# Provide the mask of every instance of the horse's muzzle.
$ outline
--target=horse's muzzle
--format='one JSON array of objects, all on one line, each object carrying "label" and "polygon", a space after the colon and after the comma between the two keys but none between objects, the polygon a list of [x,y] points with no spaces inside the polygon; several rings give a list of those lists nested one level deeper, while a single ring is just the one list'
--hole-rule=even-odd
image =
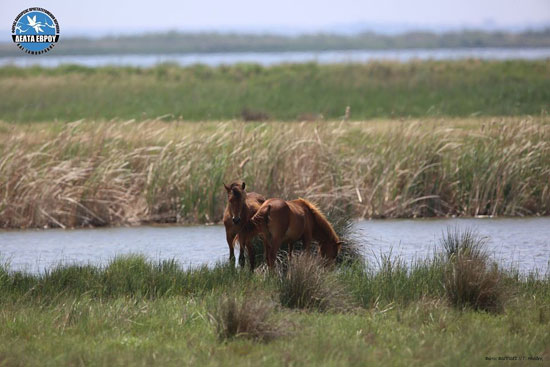
[{"label": "horse's muzzle", "polygon": [[240,217],[233,217],[232,220],[234,224],[238,224],[240,221]]}]

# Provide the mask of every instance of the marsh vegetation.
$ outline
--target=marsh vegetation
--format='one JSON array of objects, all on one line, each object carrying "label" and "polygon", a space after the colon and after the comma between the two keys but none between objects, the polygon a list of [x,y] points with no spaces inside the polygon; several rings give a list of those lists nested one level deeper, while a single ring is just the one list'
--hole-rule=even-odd
[{"label": "marsh vegetation", "polygon": [[[501,268],[483,255],[483,240],[471,233],[449,232],[435,255],[407,266],[395,257],[378,258],[383,267],[374,267],[358,258],[353,262],[329,268],[318,258],[304,254],[295,256],[290,265],[271,272],[261,266],[255,273],[238,269],[228,264],[184,270],[174,261],[153,262],[139,256],[117,258],[105,267],[83,266],[63,266],[39,275],[8,271],[0,267],[0,323],[0,355],[2,363],[9,365],[83,364],[215,365],[231,363],[282,365],[289,363],[313,363],[317,365],[358,365],[383,359],[393,365],[443,365],[463,363],[497,365],[500,361],[486,362],[485,357],[505,355],[522,355],[549,359],[550,281],[547,274],[521,275],[513,270]],[[477,266],[470,266],[467,259],[476,261]],[[479,273],[480,265],[488,270]]]},{"label": "marsh vegetation", "polygon": [[245,181],[251,189],[268,197],[294,198],[303,197],[318,203],[322,207],[359,217],[371,218],[496,215],[546,215],[550,213],[550,125],[547,117],[511,117],[499,118],[376,120],[357,122],[325,122],[275,123],[151,121],[82,121],[71,123],[0,124],[0,226],[9,228],[98,226],[155,222],[204,223],[221,221],[226,200],[222,184],[238,178]]},{"label": "marsh vegetation", "polygon": [[65,66],[53,69],[2,67],[0,78],[0,228],[104,226],[158,222],[185,223],[220,222],[226,202],[223,184],[239,179],[266,197],[307,198],[322,207],[346,244],[336,264],[329,267],[310,255],[302,254],[270,271],[262,267],[254,273],[225,264],[185,269],[174,260],[152,261],[139,255],[115,258],[106,266],[82,265],[60,266],[40,274],[10,271],[8,266],[0,266],[0,365],[221,365],[363,365],[367,363],[395,365],[501,365],[502,361],[486,359],[506,354],[550,359],[550,274],[524,273],[494,264],[484,249],[484,241],[471,233],[449,232],[435,255],[409,263],[388,255],[379,255],[375,264],[362,258],[351,231],[350,217],[376,218],[493,215],[550,215],[550,121],[547,114],[550,97],[550,61],[454,62],[371,63],[363,65],[243,65],[217,67],[160,65],[151,69]]},{"label": "marsh vegetation", "polygon": [[528,61],[523,60],[503,61],[462,60],[454,61],[373,62],[365,64],[286,64],[267,67],[253,64],[213,67],[198,65],[187,67],[165,64],[150,68],[124,67],[105,67],[91,68],[73,65],[66,65],[51,69],[39,67],[19,68],[11,66],[0,67],[0,119],[7,122],[72,121],[83,119],[98,120],[118,118],[123,120],[134,119],[140,120],[161,117],[165,119],[181,119],[193,121],[238,119],[245,118],[277,121],[326,120],[340,119],[345,115],[346,107],[350,105],[349,119],[455,116],[467,117],[473,115],[489,116],[534,115],[548,114],[550,95],[550,60]]}]

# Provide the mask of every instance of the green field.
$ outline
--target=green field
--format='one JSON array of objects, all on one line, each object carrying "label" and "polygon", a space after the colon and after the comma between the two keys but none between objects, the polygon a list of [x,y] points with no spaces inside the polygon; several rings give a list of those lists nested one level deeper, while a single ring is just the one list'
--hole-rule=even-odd
[{"label": "green field", "polygon": [[339,119],[344,115],[347,105],[351,108],[350,119],[357,120],[378,117],[470,116],[539,115],[548,113],[550,98],[550,61],[433,61],[404,63],[376,62],[366,64],[332,65],[302,64],[267,67],[247,64],[212,68],[200,65],[183,68],[172,65],[163,65],[148,69],[115,67],[88,68],[77,66],[64,66],[52,69],[36,67],[30,68],[0,67],[0,120],[17,123],[56,120],[65,122],[83,119],[143,119],[163,116],[174,119],[195,120],[225,120],[244,117],[248,119],[263,118],[280,121],[285,120]]},{"label": "green field", "polygon": [[430,259],[418,260],[409,268],[395,258],[378,257],[379,267],[374,267],[375,262],[340,265],[333,270],[325,268],[314,259],[297,256],[286,273],[280,269],[273,274],[262,268],[254,274],[222,263],[215,267],[183,270],[174,261],[152,262],[137,256],[115,259],[106,267],[83,266],[61,266],[42,275],[13,272],[0,268],[0,366],[111,365],[259,365],[278,366],[301,365],[340,366],[363,366],[370,363],[397,366],[447,366],[451,365],[500,366],[504,363],[499,357],[524,357],[524,361],[508,362],[514,365],[545,365],[550,357],[550,277],[539,274],[521,275],[511,270],[503,271],[492,265],[459,235],[461,246],[457,252],[437,255]]}]

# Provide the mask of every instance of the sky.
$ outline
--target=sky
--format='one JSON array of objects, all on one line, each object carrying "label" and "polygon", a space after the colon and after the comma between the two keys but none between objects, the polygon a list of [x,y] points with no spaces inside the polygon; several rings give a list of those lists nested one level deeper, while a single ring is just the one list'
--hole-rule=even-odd
[{"label": "sky", "polygon": [[0,4],[0,22],[7,38],[11,33],[11,25],[16,15],[26,8],[36,6],[48,9],[59,20],[61,32],[109,34],[173,30],[194,31],[206,31],[297,32],[334,31],[343,33],[356,31],[369,25],[376,30],[402,30],[418,28],[430,29],[475,28],[506,28],[550,25],[550,0],[385,0],[340,0],[336,1],[318,0],[281,0],[273,1],[251,0],[186,0],[124,1],[108,0],[80,1],[71,0],[13,1],[2,0]]}]

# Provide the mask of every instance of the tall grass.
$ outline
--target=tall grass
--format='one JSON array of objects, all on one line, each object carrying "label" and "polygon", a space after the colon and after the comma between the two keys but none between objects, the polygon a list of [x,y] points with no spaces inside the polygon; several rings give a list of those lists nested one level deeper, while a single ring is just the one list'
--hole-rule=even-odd
[{"label": "tall grass", "polygon": [[[174,121],[114,122],[82,121],[69,124],[0,125],[0,227],[68,227],[114,225],[128,223],[161,222],[197,223],[220,221],[226,203],[222,183],[242,178],[250,189],[271,197],[293,198],[304,197],[336,213],[350,213],[355,217],[373,218],[460,215],[550,215],[550,126],[548,118],[515,118],[493,119],[478,118],[465,120],[388,121],[304,123],[189,123]],[[248,164],[239,165],[249,157]]]},{"label": "tall grass", "polygon": [[99,267],[88,265],[76,265],[60,266],[39,275],[35,275],[23,272],[9,273],[5,267],[0,269],[0,289],[3,293],[4,299],[16,299],[20,301],[50,301],[61,297],[86,295],[91,297],[108,298],[131,296],[138,298],[155,299],[176,295],[194,295],[207,293],[216,289],[226,289],[237,284],[247,284],[252,285],[260,279],[254,279],[248,271],[236,271],[231,264],[219,264],[212,268],[206,266],[185,270],[173,260],[167,260],[156,262],[151,261],[139,255],[131,255],[115,258],[106,267]]},{"label": "tall grass", "polygon": [[526,277],[503,270],[489,257],[485,246],[487,239],[470,230],[461,231],[449,228],[440,241],[439,250],[430,258],[418,259],[407,265],[404,261],[391,255],[379,255],[377,266],[356,263],[349,267],[344,267],[340,275],[345,283],[351,285],[353,291],[363,305],[370,307],[393,304],[405,304],[422,299],[446,299],[448,303],[459,309],[468,308],[500,313],[515,291],[526,286],[534,293],[539,293],[538,286],[548,291],[548,277],[538,277],[533,273]]},{"label": "tall grass", "polygon": [[447,228],[440,241],[443,253],[449,261],[459,256],[467,256],[473,259],[479,259],[485,261],[488,259],[488,255],[486,251],[486,245],[488,241],[488,238],[481,236],[471,229],[467,229],[463,230],[457,227],[453,228]]},{"label": "tall grass", "polygon": [[357,120],[376,117],[442,116],[499,115],[539,115],[548,111],[550,96],[550,61],[497,61],[463,60],[459,61],[419,61],[406,63],[388,62],[373,62],[366,64],[321,65],[315,64],[280,65],[267,67],[252,64],[212,67],[197,65],[183,68],[173,65],[160,65],[152,68],[114,67],[89,68],[75,65],[67,65],[52,69],[39,67],[21,68],[7,66],[0,69],[0,119],[8,122],[71,121],[79,119],[141,119],[161,116],[198,121],[248,118],[293,121],[303,117],[318,119],[339,119],[344,115],[347,105],[351,107],[350,119]]},{"label": "tall grass", "polygon": [[504,281],[505,274],[500,270],[497,264],[491,264],[485,245],[488,239],[477,235],[473,230],[460,231],[456,228],[448,229],[441,242],[446,260],[444,278],[444,286],[449,302],[458,307],[471,307],[493,312],[503,311],[506,292]]},{"label": "tall grass", "polygon": [[279,277],[279,291],[281,304],[286,307],[304,309],[311,309],[320,311],[335,310],[346,310],[352,308],[352,302],[346,289],[332,273],[320,257],[304,254],[295,255],[290,261],[287,268]]},{"label": "tall grass", "polygon": [[495,264],[492,266],[482,259],[467,253],[460,253],[455,257],[453,257],[447,266],[444,278],[444,285],[449,301],[454,305],[460,308],[467,307],[493,312],[501,312],[504,308],[506,292],[502,279],[503,275]]},{"label": "tall grass", "polygon": [[444,264],[439,256],[425,259],[420,259],[408,265],[401,258],[390,255],[378,255],[376,264],[364,264],[357,262],[352,265],[340,269],[339,276],[343,283],[348,285],[348,289],[362,306],[369,308],[379,308],[390,307],[395,304],[406,305],[423,298],[443,298],[445,293],[443,285]]}]

